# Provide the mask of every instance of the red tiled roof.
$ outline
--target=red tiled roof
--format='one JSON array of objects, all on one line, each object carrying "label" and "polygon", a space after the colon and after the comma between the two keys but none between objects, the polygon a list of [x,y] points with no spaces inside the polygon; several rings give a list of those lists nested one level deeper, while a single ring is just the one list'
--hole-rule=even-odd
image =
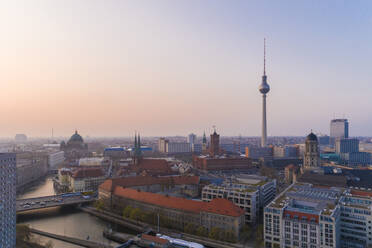
[{"label": "red tiled roof", "polygon": [[104,176],[104,173],[102,169],[98,168],[86,168],[82,169],[79,169],[74,172],[72,176],[73,178],[77,178],[94,177],[100,177]]},{"label": "red tiled roof", "polygon": [[141,176],[137,176],[135,177],[129,177],[110,179],[106,180],[103,184],[100,185],[100,188],[105,190],[108,191],[112,191],[116,186],[129,187],[160,184],[165,184],[186,185],[190,185],[195,184],[195,185],[199,183],[199,176],[181,176],[161,177]]},{"label": "red tiled roof", "polygon": [[352,189],[351,192],[351,194],[359,196],[365,196],[372,197],[372,192],[364,191],[360,190],[356,190]]},{"label": "red tiled roof", "polygon": [[133,165],[131,167],[133,170],[138,172],[139,173],[145,170],[146,171],[150,172],[150,174],[167,174],[172,173],[171,169],[171,165],[165,160],[163,159],[144,159],[140,160],[139,164]]},{"label": "red tiled roof", "polygon": [[284,216],[288,215],[289,213],[289,217],[292,219],[294,219],[294,216],[297,216],[299,220],[301,220],[305,219],[305,220],[310,222],[311,220],[315,220],[316,223],[320,222],[319,221],[319,216],[315,214],[304,213],[302,212],[298,212],[286,210],[284,212]]},{"label": "red tiled roof", "polygon": [[167,244],[169,241],[165,239],[154,236],[149,235],[145,234],[142,234],[141,237],[144,241],[145,240],[156,243],[157,244]]},{"label": "red tiled roof", "polygon": [[162,207],[169,208],[198,213],[203,212],[208,212],[223,215],[238,217],[244,214],[244,210],[235,205],[227,199],[214,199],[210,202],[205,202],[190,200],[182,198],[175,197],[146,192],[142,192],[134,189],[120,187],[116,187],[114,191],[114,195],[125,198],[128,198],[133,200],[155,205]]}]

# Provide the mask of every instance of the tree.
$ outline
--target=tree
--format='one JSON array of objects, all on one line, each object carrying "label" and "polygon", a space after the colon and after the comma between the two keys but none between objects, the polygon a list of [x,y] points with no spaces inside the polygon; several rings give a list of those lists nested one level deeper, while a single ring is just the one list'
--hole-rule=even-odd
[{"label": "tree", "polygon": [[220,232],[221,232],[219,228],[215,227],[210,230],[212,231],[210,231],[208,236],[209,238],[217,240],[219,238],[220,234]]},{"label": "tree", "polygon": [[125,218],[129,218],[133,208],[132,207],[128,205],[128,207],[127,205],[123,211],[123,217]]},{"label": "tree", "polygon": [[16,227],[16,242],[18,243],[24,241],[29,241],[31,238],[31,234],[30,229],[28,225],[21,224],[17,224]]},{"label": "tree", "polygon": [[264,244],[263,240],[264,236],[263,238],[263,225],[261,224],[259,224],[256,230],[257,230],[256,234],[255,247],[263,247],[263,242]]},{"label": "tree", "polygon": [[208,235],[208,231],[205,227],[201,226],[199,226],[196,231],[196,233],[198,236],[207,237]]},{"label": "tree", "polygon": [[104,203],[102,199],[98,199],[100,200],[95,201],[94,206],[95,206],[97,210],[102,210],[104,207]]},{"label": "tree", "polygon": [[184,230],[186,233],[195,234],[196,230],[196,228],[192,223],[188,223],[184,228]]},{"label": "tree", "polygon": [[137,222],[141,214],[141,212],[139,208],[136,208],[132,209],[132,210],[130,214],[130,218],[134,220],[137,220]]},{"label": "tree", "polygon": [[234,242],[233,243],[237,241],[235,240],[237,240],[235,235],[233,231],[227,230],[229,231],[225,231],[223,236],[221,235],[222,236],[224,241],[230,242]]}]

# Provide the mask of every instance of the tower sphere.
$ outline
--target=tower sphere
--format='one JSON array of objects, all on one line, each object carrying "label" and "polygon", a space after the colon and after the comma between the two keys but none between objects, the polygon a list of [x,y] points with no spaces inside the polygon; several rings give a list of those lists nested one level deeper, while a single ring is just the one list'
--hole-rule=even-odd
[{"label": "tower sphere", "polygon": [[263,94],[265,94],[269,92],[270,91],[270,87],[267,83],[267,76],[265,75],[263,76],[262,77],[262,82],[259,87],[259,91]]}]

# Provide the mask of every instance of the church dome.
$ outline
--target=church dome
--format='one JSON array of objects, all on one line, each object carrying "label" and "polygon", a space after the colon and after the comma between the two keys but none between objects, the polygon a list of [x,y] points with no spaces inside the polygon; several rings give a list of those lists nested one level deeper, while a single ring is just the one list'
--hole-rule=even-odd
[{"label": "church dome", "polygon": [[317,141],[317,137],[312,131],[307,137],[306,141],[307,140],[312,141]]},{"label": "church dome", "polygon": [[69,141],[70,142],[79,142],[83,143],[84,142],[82,136],[78,134],[78,133],[76,130],[75,132],[71,137]]}]

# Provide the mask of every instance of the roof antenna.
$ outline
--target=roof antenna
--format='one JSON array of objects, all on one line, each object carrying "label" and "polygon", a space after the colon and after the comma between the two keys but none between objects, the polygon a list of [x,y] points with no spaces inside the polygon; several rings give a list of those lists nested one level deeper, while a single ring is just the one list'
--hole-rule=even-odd
[{"label": "roof antenna", "polygon": [[266,73],[265,67],[266,65],[266,38],[264,38],[264,73],[263,73],[265,77]]}]

